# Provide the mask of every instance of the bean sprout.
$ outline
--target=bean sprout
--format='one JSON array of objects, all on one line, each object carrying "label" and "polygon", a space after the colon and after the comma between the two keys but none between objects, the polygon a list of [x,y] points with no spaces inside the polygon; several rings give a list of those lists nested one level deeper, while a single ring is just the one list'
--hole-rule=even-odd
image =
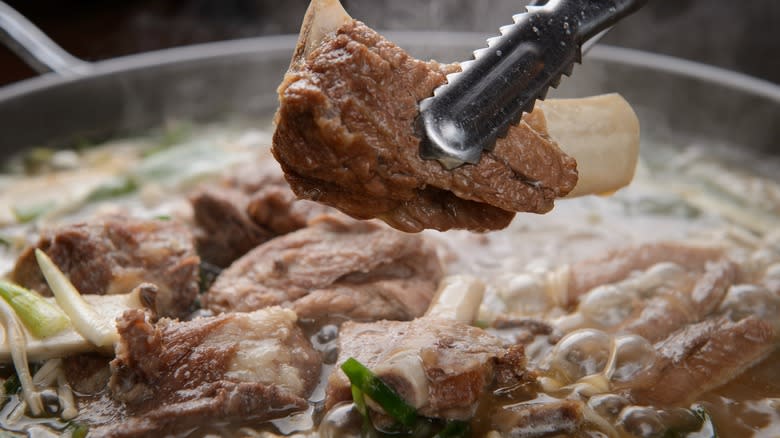
[{"label": "bean sprout", "polygon": [[52,359],[45,362],[44,364],[32,378],[32,382],[38,387],[48,387],[52,385],[57,378],[57,374],[62,363],[62,359]]},{"label": "bean sprout", "polygon": [[26,350],[26,340],[23,329],[14,312],[4,300],[0,300],[0,317],[3,321],[6,334],[10,348],[14,366],[21,385],[22,393],[22,398],[29,407],[32,414],[37,416],[43,412],[43,406],[38,393],[33,382],[28,366]]},{"label": "bean sprout", "polygon": [[65,420],[70,420],[76,417],[79,413],[72,390],[66,379],[64,374],[61,369],[57,374],[57,382],[58,388],[57,392],[59,399],[59,403],[61,408],[61,412],[60,416]]}]

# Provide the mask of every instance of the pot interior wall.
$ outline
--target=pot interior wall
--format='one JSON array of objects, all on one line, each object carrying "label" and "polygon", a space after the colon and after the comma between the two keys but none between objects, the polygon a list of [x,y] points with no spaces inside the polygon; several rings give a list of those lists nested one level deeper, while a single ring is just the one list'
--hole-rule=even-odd
[{"label": "pot interior wall", "polygon": [[[103,62],[98,65],[94,76],[69,80],[47,76],[0,90],[0,152],[4,156],[31,146],[55,146],[102,139],[136,132],[156,126],[169,119],[210,120],[238,115],[266,120],[272,116],[277,103],[275,92],[287,66],[294,42],[294,37],[279,37],[219,43],[184,50],[178,49]],[[773,97],[749,92],[731,85],[666,71],[662,66],[646,66],[620,60],[622,54],[596,48],[552,96],[566,97],[615,92],[623,94],[637,109],[645,132],[668,141],[730,144],[768,154],[779,154],[780,124],[776,123],[780,112],[780,101]],[[471,49],[482,44],[482,36],[473,34],[397,33],[389,37],[418,57],[449,61],[468,58]]]}]

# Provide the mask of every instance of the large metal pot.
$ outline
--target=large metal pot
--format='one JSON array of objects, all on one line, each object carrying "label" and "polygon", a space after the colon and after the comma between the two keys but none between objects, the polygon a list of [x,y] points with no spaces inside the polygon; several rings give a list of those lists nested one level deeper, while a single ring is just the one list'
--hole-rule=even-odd
[{"label": "large metal pot", "polygon": [[[31,55],[42,69],[50,68],[56,71],[0,89],[0,151],[4,156],[34,145],[59,145],[87,140],[93,141],[139,131],[159,124],[168,119],[209,120],[237,115],[256,117],[259,123],[271,117],[277,104],[275,92],[289,61],[296,36],[278,36],[221,42],[153,52],[88,64],[68,56],[17,16],[9,15],[7,8],[0,11],[0,26],[13,35],[21,52]],[[724,70],[668,57],[613,47],[597,46],[587,56],[584,62],[553,96],[580,96],[614,91],[623,94],[637,109],[645,133],[663,141],[709,143],[722,143],[771,155],[780,155],[780,86]],[[484,44],[484,35],[471,33],[437,33],[406,32],[388,34],[389,38],[419,57],[450,61],[468,59],[471,50]]]}]

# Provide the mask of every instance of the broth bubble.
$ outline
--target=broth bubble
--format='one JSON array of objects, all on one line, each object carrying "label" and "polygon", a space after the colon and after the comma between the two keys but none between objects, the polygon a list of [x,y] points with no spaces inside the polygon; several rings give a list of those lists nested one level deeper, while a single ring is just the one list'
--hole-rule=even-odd
[{"label": "broth bubble", "polygon": [[549,363],[549,370],[561,376],[568,383],[572,383],[586,376],[600,373],[605,369],[611,353],[612,345],[612,340],[609,335],[599,330],[591,329],[581,329],[566,335],[556,346],[551,355]]}]

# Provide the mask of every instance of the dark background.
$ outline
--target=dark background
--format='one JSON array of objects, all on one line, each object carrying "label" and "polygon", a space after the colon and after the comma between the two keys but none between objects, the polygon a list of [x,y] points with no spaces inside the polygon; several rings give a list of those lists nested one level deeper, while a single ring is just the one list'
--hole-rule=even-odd
[{"label": "dark background", "polygon": [[[90,61],[162,48],[218,40],[250,37],[268,34],[296,33],[309,0],[138,0],[116,1],[94,0],[19,0],[7,2],[28,17],[67,50],[79,57]],[[746,73],[780,84],[780,0],[652,0],[644,9],[619,25],[604,39],[605,43],[673,55]],[[515,0],[341,0],[353,16],[378,29],[452,30],[496,33],[499,26],[511,22],[511,15],[520,11],[526,2]],[[0,47],[0,85],[30,77],[35,74],[5,48]]]}]

